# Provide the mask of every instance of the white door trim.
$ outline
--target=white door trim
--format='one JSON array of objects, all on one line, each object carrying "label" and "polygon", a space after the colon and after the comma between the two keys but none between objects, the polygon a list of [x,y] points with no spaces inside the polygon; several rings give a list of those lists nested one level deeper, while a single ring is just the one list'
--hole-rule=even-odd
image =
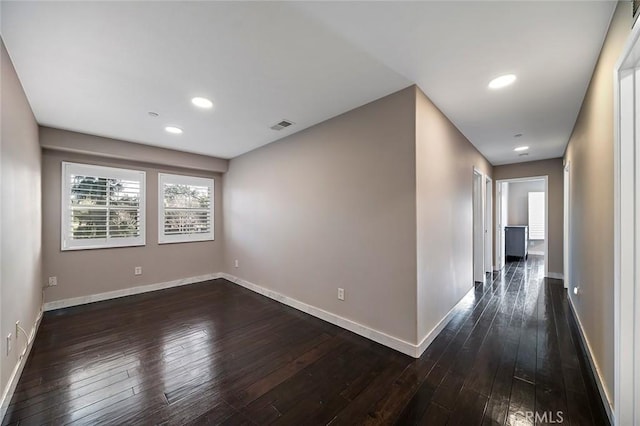
[{"label": "white door trim", "polygon": [[494,236],[495,248],[494,258],[496,259],[496,270],[501,270],[505,267],[504,250],[504,237],[502,229],[504,224],[502,222],[502,209],[504,198],[504,192],[503,194],[504,187],[503,182],[497,181],[495,184],[496,200],[495,219],[494,224],[495,232]]},{"label": "white door trim", "polygon": [[[484,266],[485,258],[485,237],[484,233],[485,225],[485,194],[486,188],[485,179],[486,175],[474,166],[473,168],[472,181],[472,257],[473,276],[474,282],[485,282],[485,270]],[[477,262],[480,258],[482,265],[482,274],[477,268]],[[480,228],[480,233],[477,232],[478,225]],[[478,246],[479,252],[475,253]],[[477,212],[479,212],[479,217],[477,217]]]},{"label": "white door trim", "polygon": [[563,178],[564,178],[563,185],[563,198],[564,202],[563,215],[563,276],[565,289],[569,288],[571,280],[571,266],[569,261],[570,255],[571,233],[570,234],[571,221],[570,217],[571,211],[570,188],[570,161],[567,161],[564,167]]},{"label": "white door trim", "polygon": [[484,246],[485,251],[484,256],[485,271],[490,273],[494,271],[493,256],[493,220],[492,222],[493,214],[493,180],[487,175],[485,175],[484,186],[485,184],[485,204],[484,227],[485,231],[484,236],[485,239]]},{"label": "white door trim", "polygon": [[[501,179],[496,181],[496,185],[500,185],[503,183],[524,182],[534,180],[544,180],[545,186],[545,238],[544,249],[545,277],[549,277],[549,213],[549,201],[548,175],[543,176],[536,176],[516,178]],[[496,223],[499,223],[499,215],[501,211],[497,208],[495,213],[496,219]],[[501,209],[505,207],[500,204]],[[504,258],[504,253],[502,253],[502,257]]]},{"label": "white door trim", "polygon": [[638,170],[640,162],[640,27],[636,22],[614,69],[614,311],[615,358],[614,401],[614,423],[618,425],[640,424],[640,280],[638,268],[640,261],[640,225],[637,221],[640,213],[640,174]]}]

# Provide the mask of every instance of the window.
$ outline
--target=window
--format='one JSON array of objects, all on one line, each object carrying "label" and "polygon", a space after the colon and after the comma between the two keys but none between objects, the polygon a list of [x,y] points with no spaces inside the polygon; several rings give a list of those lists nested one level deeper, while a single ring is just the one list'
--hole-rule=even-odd
[{"label": "window", "polygon": [[159,174],[159,243],[169,243],[214,240],[214,179],[166,174]]},{"label": "window", "polygon": [[62,205],[61,250],[75,250],[145,245],[145,172],[141,171],[63,162],[62,167]]},{"label": "window", "polygon": [[528,215],[529,237],[530,240],[545,240],[545,192],[528,192]]}]

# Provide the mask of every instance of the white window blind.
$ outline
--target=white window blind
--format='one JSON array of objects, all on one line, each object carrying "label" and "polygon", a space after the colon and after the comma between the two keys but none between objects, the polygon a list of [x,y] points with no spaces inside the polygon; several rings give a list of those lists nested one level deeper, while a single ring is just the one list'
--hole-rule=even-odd
[{"label": "white window blind", "polygon": [[62,162],[62,205],[61,250],[70,250],[89,249],[145,245],[145,172],[140,171],[82,164]]},{"label": "white window blind", "polygon": [[168,174],[159,174],[159,243],[171,243],[214,240],[214,179]]},{"label": "white window blind", "polygon": [[530,240],[545,240],[545,192],[528,192],[528,215],[529,237]]}]

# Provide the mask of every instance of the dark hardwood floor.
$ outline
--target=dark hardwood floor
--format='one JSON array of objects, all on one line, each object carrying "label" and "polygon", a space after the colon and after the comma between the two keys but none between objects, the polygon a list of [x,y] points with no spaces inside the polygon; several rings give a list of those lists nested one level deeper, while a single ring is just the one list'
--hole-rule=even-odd
[{"label": "dark hardwood floor", "polygon": [[591,373],[587,370],[561,281],[544,279],[541,258],[532,255],[527,262],[512,262],[485,285],[479,285],[465,297],[465,303],[420,359],[413,359],[220,279],[219,280],[46,313],[3,424],[224,424],[233,425],[276,424],[299,425],[322,424],[451,424],[455,425],[560,423],[575,425],[607,425]]}]

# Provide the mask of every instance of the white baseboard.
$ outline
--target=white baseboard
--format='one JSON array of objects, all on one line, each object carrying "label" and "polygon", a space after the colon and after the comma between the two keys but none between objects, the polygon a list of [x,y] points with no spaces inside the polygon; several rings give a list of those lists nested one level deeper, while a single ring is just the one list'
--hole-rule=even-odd
[{"label": "white baseboard", "polygon": [[8,382],[2,394],[0,402],[0,423],[4,420],[5,415],[18,383],[20,377],[25,366],[33,345],[37,331],[42,319],[43,311],[40,310],[29,336],[26,348],[25,348],[23,356],[19,360],[11,374]]},{"label": "white baseboard", "polygon": [[169,288],[220,278],[221,273],[211,273],[208,274],[181,279],[165,282],[135,287],[91,295],[72,298],[48,302],[44,303],[44,310],[47,311],[85,304],[112,299]]},{"label": "white baseboard", "polygon": [[579,316],[571,298],[568,294],[569,305],[578,325],[579,333],[583,345],[586,349],[588,361],[592,371],[594,374],[599,393],[610,423],[612,425],[616,424],[614,423],[613,406],[611,400],[603,384],[604,383],[601,372],[592,355],[593,351],[586,335]]},{"label": "white baseboard", "polygon": [[552,272],[548,272],[547,277],[548,278],[563,280],[564,279],[563,274],[563,273]]},{"label": "white baseboard", "polygon": [[[449,322],[452,318],[454,313],[460,306],[464,301],[468,293],[467,292],[445,316],[420,342],[418,346],[417,357],[421,355],[433,341]],[[474,291],[473,286],[470,291]]]},{"label": "white baseboard", "polygon": [[297,300],[226,273],[221,273],[221,277],[231,282],[284,304],[330,323],[405,354],[415,358],[419,357],[424,350],[420,351],[420,346],[413,344],[345,318]]}]

